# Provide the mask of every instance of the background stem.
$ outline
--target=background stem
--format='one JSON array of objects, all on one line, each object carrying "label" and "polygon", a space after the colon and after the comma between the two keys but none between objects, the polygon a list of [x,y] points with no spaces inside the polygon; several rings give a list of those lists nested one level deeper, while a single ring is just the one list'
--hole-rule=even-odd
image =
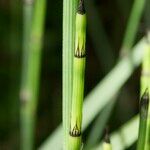
[{"label": "background stem", "polygon": [[24,50],[23,55],[24,59],[23,64],[22,78],[21,95],[21,149],[26,150],[31,150],[33,149],[34,141],[34,135],[35,127],[36,115],[37,103],[39,86],[40,74],[41,53],[44,24],[45,12],[46,0],[36,0],[35,2],[33,15],[32,16],[33,6],[33,1],[26,1],[24,8],[24,24],[25,22],[24,31],[24,41],[23,48]]},{"label": "background stem", "polygon": [[127,27],[125,32],[125,36],[124,37],[122,46],[121,51],[121,55],[123,55],[128,54],[129,50],[130,50],[134,43],[134,42],[137,32],[141,17],[141,16],[143,12],[146,1],[147,0],[134,0],[134,2],[132,8],[131,13],[129,17],[128,24],[127,22]]}]

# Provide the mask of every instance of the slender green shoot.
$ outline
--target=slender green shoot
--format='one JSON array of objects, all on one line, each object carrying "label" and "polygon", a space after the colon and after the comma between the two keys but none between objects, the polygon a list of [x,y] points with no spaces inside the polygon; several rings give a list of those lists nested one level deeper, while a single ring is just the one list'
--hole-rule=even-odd
[{"label": "slender green shoot", "polygon": [[[32,145],[31,143],[32,143],[29,136],[31,136],[28,133],[30,127],[29,127],[28,123],[27,123],[30,118],[28,120],[27,111],[28,106],[25,104],[24,106],[24,101],[28,101],[27,95],[26,92],[27,73],[28,68],[27,63],[28,65],[29,51],[29,44],[31,32],[32,18],[33,16],[34,0],[32,0],[29,2],[28,0],[24,0],[23,3],[23,44],[22,61],[22,74],[21,81],[20,98],[21,102],[20,119],[21,123],[20,121],[21,131],[20,130],[21,138],[21,150],[27,150],[27,148],[31,149]],[[27,140],[29,139],[30,141]],[[28,147],[27,145],[28,143]]]},{"label": "slender green shoot", "polygon": [[70,150],[79,150],[81,147],[81,134],[82,116],[82,112],[84,93],[84,80],[85,68],[86,52],[85,48],[86,34],[86,18],[84,4],[83,0],[80,0],[79,5],[76,16],[76,26],[75,45],[75,49],[73,63],[73,84],[72,103],[71,111],[70,130]]},{"label": "slender green shoot", "polygon": [[[70,120],[71,102],[72,96],[72,92],[73,66],[73,55],[75,44],[74,45],[75,35],[75,20],[76,8],[78,0],[63,0],[63,53],[62,57],[63,61],[63,88],[62,86],[63,92],[62,90],[63,96],[63,109],[62,107],[63,113],[63,150],[69,150],[69,136]],[[55,147],[59,145],[61,148],[62,144],[55,144]]]},{"label": "slender green shoot", "polygon": [[147,118],[148,114],[148,110],[149,98],[149,93],[147,88],[146,90],[142,96],[140,102],[140,119],[139,130],[138,141],[137,150],[144,150],[145,143],[146,133]]},{"label": "slender green shoot", "polygon": [[127,25],[127,26],[124,37],[123,42],[121,49],[121,56],[127,55],[129,52],[129,51],[131,48],[133,46],[136,35],[138,28],[138,24],[139,26],[140,19],[142,15],[146,1],[147,0],[134,0],[133,6],[131,12],[130,17],[129,15],[129,19]]},{"label": "slender green shoot", "polygon": [[[148,46],[145,50],[144,58],[143,59],[143,64],[142,69],[143,67],[142,74],[143,78],[141,80],[141,92],[143,92],[143,90],[146,86],[148,88],[148,92],[150,95],[150,41],[149,43],[150,37],[148,33],[147,38]],[[146,134],[145,145],[144,150],[149,150],[150,148],[150,104],[149,102],[148,111],[147,123],[146,128]]]},{"label": "slender green shoot", "polygon": [[[32,150],[34,146],[34,134],[36,117],[36,113],[38,94],[39,86],[40,72],[41,52],[42,44],[43,30],[44,24],[45,12],[46,0],[36,0],[35,3],[34,8],[33,15],[31,16],[31,13],[30,16],[30,22],[32,17],[32,18],[31,30],[29,27],[25,30],[30,30],[23,33],[28,35],[25,35],[24,40],[25,40],[23,45],[24,49],[24,57],[26,57],[23,66],[22,76],[21,97],[20,96],[21,102],[21,130],[21,149],[24,150]],[[31,6],[31,1],[27,1],[29,6],[30,4]],[[25,48],[25,42],[27,46]],[[29,38],[29,40],[26,39]]]}]

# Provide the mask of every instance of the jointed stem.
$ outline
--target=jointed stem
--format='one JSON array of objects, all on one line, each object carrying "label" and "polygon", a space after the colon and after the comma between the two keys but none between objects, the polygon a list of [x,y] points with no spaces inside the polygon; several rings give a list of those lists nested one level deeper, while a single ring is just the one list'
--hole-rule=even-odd
[{"label": "jointed stem", "polygon": [[85,51],[86,32],[86,17],[85,13],[84,4],[82,0],[79,3],[79,5],[76,17],[76,27],[75,44],[75,48],[73,64],[73,84],[72,103],[71,111],[70,130],[70,150],[79,150],[81,146],[81,134],[82,116],[82,108],[84,93],[84,81],[85,65],[86,49]]},{"label": "jointed stem", "polygon": [[144,54],[142,66],[141,85],[141,94],[142,96],[140,102],[140,118],[139,135],[137,149],[139,150],[143,149],[144,150],[148,150],[150,147],[150,133],[149,135],[150,129],[150,118],[149,120],[150,112],[149,100],[150,86],[150,48],[149,43],[146,48],[145,46],[144,53]]}]

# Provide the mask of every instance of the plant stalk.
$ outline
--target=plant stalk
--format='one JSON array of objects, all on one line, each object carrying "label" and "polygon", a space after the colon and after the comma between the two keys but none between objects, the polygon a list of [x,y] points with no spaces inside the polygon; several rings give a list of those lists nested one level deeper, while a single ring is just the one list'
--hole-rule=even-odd
[{"label": "plant stalk", "polygon": [[[145,54],[143,60],[143,65],[142,76],[143,78],[141,80],[141,91],[142,93],[145,87],[148,89],[148,97],[150,97],[150,46],[149,39],[150,41],[150,36],[147,37],[148,46],[145,50]],[[146,134],[145,143],[144,150],[149,150],[150,148],[150,102],[148,102],[148,112],[146,120],[147,121],[146,124]]]},{"label": "plant stalk", "polygon": [[62,94],[63,92],[63,141],[63,150],[69,150],[69,134],[70,122],[70,118],[71,104],[72,92],[73,66],[73,54],[74,48],[75,30],[75,16],[76,10],[77,0],[63,0],[63,56],[62,54],[63,64],[63,85],[62,90],[63,88]]},{"label": "plant stalk", "polygon": [[82,117],[82,112],[84,93],[84,80],[85,68],[86,52],[85,48],[86,38],[86,17],[84,5],[84,1],[82,0],[80,0],[79,3],[78,9],[76,15],[76,23],[75,46],[73,63],[73,81],[72,104],[71,111],[70,130],[70,136],[69,140],[70,144],[69,143],[70,148],[68,149],[73,150],[80,150],[81,146],[81,135]]},{"label": "plant stalk", "polygon": [[21,103],[21,149],[24,150],[32,150],[34,146],[34,135],[35,131],[36,113],[38,96],[39,88],[40,73],[41,59],[41,55],[42,43],[44,24],[45,12],[46,4],[46,0],[36,0],[34,6],[34,10],[33,7],[33,1],[26,0],[24,6],[24,28],[23,49],[23,63],[21,91],[20,95]]},{"label": "plant stalk", "polygon": [[139,24],[144,8],[146,1],[147,0],[134,0],[134,2],[131,10],[131,14],[130,14],[126,29],[124,37],[123,42],[121,49],[121,56],[128,55],[128,53],[131,51],[129,51],[132,47],[133,46],[136,35],[138,28]]}]

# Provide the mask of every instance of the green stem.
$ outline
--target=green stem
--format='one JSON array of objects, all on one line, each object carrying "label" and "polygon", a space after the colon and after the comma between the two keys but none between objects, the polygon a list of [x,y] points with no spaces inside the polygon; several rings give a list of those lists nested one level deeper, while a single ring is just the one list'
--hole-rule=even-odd
[{"label": "green stem", "polygon": [[[150,43],[149,43],[147,48],[145,50],[145,54],[143,60],[143,67],[142,65],[143,69],[142,72],[141,87],[141,93],[142,93],[145,87],[145,89],[148,88],[148,94],[149,94],[148,96],[150,97]],[[150,148],[150,102],[149,102],[147,118],[146,119],[147,123],[146,121],[146,132],[145,145],[144,150],[149,150]],[[149,40],[150,39],[149,36],[147,40]]]},{"label": "green stem", "polygon": [[150,84],[149,86],[150,82],[150,75],[149,77],[150,71],[150,49],[149,44],[144,50],[144,54],[142,63],[142,67],[141,84],[141,92],[140,96],[141,94],[140,107],[140,117],[139,134],[137,148],[137,150],[142,150],[140,149],[147,150],[145,146],[147,145],[145,145],[146,139],[146,135],[149,129],[147,129],[148,125],[147,126],[148,122],[148,117],[147,119],[148,108],[149,94]]},{"label": "green stem", "polygon": [[133,46],[136,35],[138,28],[138,24],[139,26],[140,19],[142,15],[142,11],[143,12],[146,1],[147,0],[134,0],[133,6],[131,12],[131,14],[130,14],[127,26],[125,33],[124,40],[123,38],[123,43],[121,49],[121,55],[123,56],[129,53],[129,51],[131,48]]},{"label": "green stem", "polygon": [[[33,7],[31,1],[26,1],[26,5],[24,9],[25,16],[24,39],[23,49],[24,49],[23,55],[25,58],[24,57],[22,76],[21,97],[21,145],[21,149],[26,150],[31,150],[33,149],[34,141],[34,135],[36,116],[36,112],[38,95],[39,87],[40,71],[41,55],[42,41],[44,25],[45,11],[46,4],[46,0],[36,0],[35,2],[33,15],[32,16]],[[31,25],[30,22],[31,22],[33,23]],[[27,21],[31,20],[28,22]],[[31,31],[30,29],[31,26]]]},{"label": "green stem", "polygon": [[140,118],[139,131],[138,142],[137,146],[137,150],[144,150],[145,144],[146,133],[147,117],[148,112],[149,96],[148,89],[146,89],[146,90],[142,96],[140,102]]},{"label": "green stem", "polygon": [[78,10],[76,16],[76,28],[75,43],[75,47],[73,63],[73,85],[72,102],[71,113],[70,128],[69,149],[72,150],[79,150],[81,147],[81,134],[82,116],[82,112],[84,93],[84,80],[85,68],[86,52],[85,48],[86,36],[86,18],[84,4],[83,0],[80,0]]},{"label": "green stem", "polygon": [[64,139],[63,148],[65,150],[69,150],[69,143],[68,141],[69,137],[70,119],[71,104],[72,92],[72,88],[73,70],[73,55],[74,49],[75,31],[75,20],[76,8],[78,0],[63,0],[63,57],[63,85],[62,90],[63,88],[63,141]]}]

